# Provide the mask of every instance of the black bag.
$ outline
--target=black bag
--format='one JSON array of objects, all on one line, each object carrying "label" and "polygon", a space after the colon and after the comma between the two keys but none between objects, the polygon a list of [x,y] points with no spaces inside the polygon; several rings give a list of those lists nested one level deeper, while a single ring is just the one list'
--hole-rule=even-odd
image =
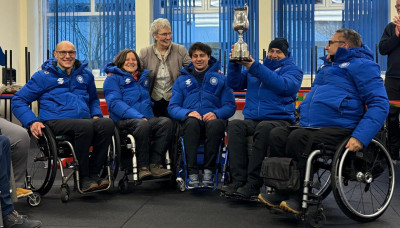
[{"label": "black bag", "polygon": [[298,190],[300,187],[300,172],[297,168],[297,162],[292,158],[270,157],[266,157],[263,162],[260,175],[263,179],[265,185],[279,190]]}]

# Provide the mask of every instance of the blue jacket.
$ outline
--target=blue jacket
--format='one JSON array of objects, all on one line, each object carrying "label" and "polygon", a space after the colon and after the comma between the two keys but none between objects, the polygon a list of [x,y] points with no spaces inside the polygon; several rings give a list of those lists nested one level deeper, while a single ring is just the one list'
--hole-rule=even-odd
[{"label": "blue jacket", "polygon": [[[86,69],[87,64],[77,61],[76,59],[73,72],[69,75],[63,72],[59,72],[56,67],[56,59],[49,59],[42,65],[42,69],[34,74],[31,79],[22,89],[15,93],[12,99],[11,106],[13,114],[19,119],[23,126],[27,128],[35,121],[44,121],[58,119],[75,119],[90,118],[94,116],[102,117],[102,113],[99,105],[99,101],[94,81],[94,77],[90,71]],[[29,107],[29,104],[36,100],[40,101],[39,120]]]},{"label": "blue jacket", "polygon": [[278,61],[265,58],[263,64],[258,63],[257,61],[253,63],[251,67],[242,71],[242,66],[233,62],[229,62],[228,75],[228,80],[229,86],[235,90],[243,90],[247,88],[246,97],[246,102],[243,111],[245,119],[262,120],[286,120],[290,122],[295,122],[295,104],[297,92],[300,88],[303,77],[303,72],[296,66],[292,57],[287,57]]},{"label": "blue jacket", "polygon": [[152,110],[152,104],[149,93],[149,89],[148,70],[144,70],[141,74],[138,81],[134,80],[133,76],[129,73],[123,71],[112,63],[111,63],[106,66],[105,71],[107,73],[112,73],[113,75],[107,77],[103,86],[103,90],[111,118],[116,122],[121,119],[132,119],[149,118],[154,116]]},{"label": "blue jacket", "polygon": [[215,113],[218,119],[227,119],[235,113],[236,109],[236,105],[232,89],[227,84],[226,77],[218,72],[220,65],[212,56],[209,61],[209,68],[205,74],[202,82],[198,82],[195,77],[188,73],[194,70],[193,62],[191,63],[184,69],[180,70],[181,76],[177,78],[172,88],[172,96],[168,108],[168,112],[172,118],[180,121],[184,120],[189,113],[193,111],[197,111],[201,115],[211,112]]},{"label": "blue jacket", "polygon": [[365,45],[361,47],[348,49],[339,48],[334,57],[334,62],[329,62],[325,57],[321,58],[324,62],[318,71],[314,82],[310,91],[299,107],[301,119],[299,125],[309,127],[337,127],[341,128],[354,129],[352,136],[356,138],[366,147],[381,128],[388,114],[389,106],[389,102],[380,73],[380,68],[373,60],[373,56],[371,52]]}]

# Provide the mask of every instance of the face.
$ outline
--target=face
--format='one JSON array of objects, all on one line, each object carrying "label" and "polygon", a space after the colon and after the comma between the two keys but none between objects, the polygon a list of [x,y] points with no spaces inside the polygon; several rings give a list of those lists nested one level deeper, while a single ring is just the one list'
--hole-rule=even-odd
[{"label": "face", "polygon": [[127,72],[132,73],[136,72],[137,68],[138,68],[137,61],[135,54],[131,52],[129,52],[126,57],[125,64],[124,62],[123,69]]},{"label": "face", "polygon": [[198,50],[197,50],[192,53],[192,55],[191,60],[193,64],[195,69],[197,72],[201,72],[205,71],[208,67],[208,61],[210,60],[210,56],[208,56],[205,52]]},{"label": "face", "polygon": [[337,50],[339,47],[348,48],[348,46],[345,41],[344,41],[342,37],[340,37],[340,33],[335,33],[328,42],[328,43],[325,48],[325,51],[326,49],[328,53],[327,55],[327,59],[330,59],[330,56],[332,56],[336,54]]},{"label": "face", "polygon": [[171,29],[167,28],[161,28],[154,36],[153,34],[153,38],[158,42],[156,42],[158,47],[160,47],[164,49],[167,49],[171,43],[172,39],[172,36]]},{"label": "face", "polygon": [[58,44],[54,53],[54,57],[57,59],[57,63],[60,68],[68,73],[72,70],[75,60],[76,55],[76,51],[74,45],[71,43],[67,41],[63,41]]},{"label": "face", "polygon": [[400,0],[397,0],[396,3],[396,10],[399,16],[400,14]]},{"label": "face", "polygon": [[285,58],[286,57],[285,55],[280,49],[276,48],[271,48],[268,52],[268,53],[267,57],[272,60],[280,60]]}]

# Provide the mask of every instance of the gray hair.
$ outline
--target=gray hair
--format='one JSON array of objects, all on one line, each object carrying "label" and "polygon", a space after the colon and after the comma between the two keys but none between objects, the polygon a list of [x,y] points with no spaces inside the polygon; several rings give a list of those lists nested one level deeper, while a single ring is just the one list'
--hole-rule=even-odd
[{"label": "gray hair", "polygon": [[154,20],[152,24],[151,25],[150,31],[152,36],[158,33],[158,31],[164,28],[168,28],[171,29],[171,27],[170,23],[167,19],[163,18],[159,18],[155,20]]},{"label": "gray hair", "polygon": [[335,32],[338,33],[340,33],[340,36],[349,44],[350,48],[357,47],[361,47],[362,45],[362,40],[361,35],[354,30],[353,29],[349,29],[343,28],[344,29],[339,29]]}]

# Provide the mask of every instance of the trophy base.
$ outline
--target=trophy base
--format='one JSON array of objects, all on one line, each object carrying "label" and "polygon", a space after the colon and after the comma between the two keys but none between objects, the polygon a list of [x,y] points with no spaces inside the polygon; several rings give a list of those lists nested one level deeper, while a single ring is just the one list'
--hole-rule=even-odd
[{"label": "trophy base", "polygon": [[240,61],[251,62],[252,60],[248,57],[234,57],[228,60],[231,62],[236,62]]}]

